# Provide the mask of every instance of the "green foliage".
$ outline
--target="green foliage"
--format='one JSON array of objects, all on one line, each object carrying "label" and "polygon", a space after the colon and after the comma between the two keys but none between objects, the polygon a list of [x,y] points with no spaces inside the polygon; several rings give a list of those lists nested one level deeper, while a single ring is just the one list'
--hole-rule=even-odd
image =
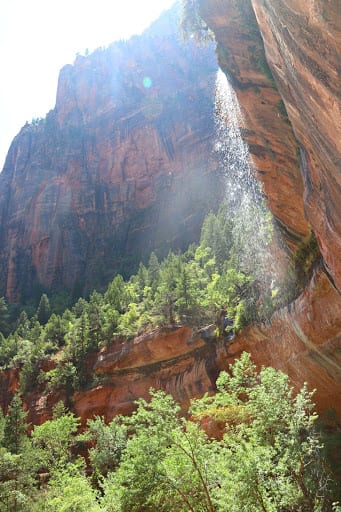
[{"label": "green foliage", "polygon": [[202,18],[200,14],[200,8],[198,0],[181,0],[180,28],[183,39],[186,40],[193,38],[200,44],[206,44],[211,41],[214,41],[214,36],[212,32],[208,29],[207,25]]},{"label": "green foliage", "polygon": [[4,512],[31,512],[32,508],[32,498],[36,491],[35,470],[34,459],[28,451],[26,454],[14,454],[8,451],[4,448],[0,446],[0,510]]},{"label": "green foliage", "polygon": [[215,396],[193,401],[191,411],[197,421],[213,411],[225,411],[225,415],[218,415],[219,421],[226,419],[226,433],[222,441],[209,439],[198,423],[179,418],[178,409],[172,398],[160,392],[153,392],[149,403],[143,400],[138,401],[138,408],[131,418],[122,419],[131,432],[119,466],[103,483],[104,496],[102,502],[106,509],[118,511],[192,511],[221,512],[258,511],[263,512],[291,511],[311,512],[331,510],[331,496],[328,490],[328,476],[324,469],[321,443],[314,428],[316,416],[313,412],[312,395],[305,387],[295,396],[286,375],[271,368],[263,368],[258,374],[248,354],[243,354],[241,359],[217,380],[218,392]]},{"label": "green foliage", "polygon": [[56,392],[61,389],[65,390],[67,394],[71,392],[78,388],[79,381],[78,380],[78,372],[76,366],[70,361],[62,361],[58,363],[55,369],[53,369],[47,372],[41,372],[38,378],[40,383],[46,382],[48,390]]},{"label": "green foliage", "polygon": [[28,425],[26,422],[27,412],[23,410],[22,402],[19,395],[15,395],[12,400],[8,408],[8,412],[5,418],[3,446],[8,449],[11,453],[16,454],[20,453],[26,440],[26,432]]},{"label": "green foliage", "polygon": [[51,312],[50,303],[48,298],[46,294],[42,294],[37,310],[36,314],[38,322],[42,325],[46,324],[50,316]]},{"label": "green foliage", "polygon": [[98,492],[92,488],[89,479],[85,476],[83,467],[78,464],[72,464],[68,463],[65,467],[60,469],[54,473],[53,477],[49,483],[49,487],[47,492],[37,498],[31,509],[34,512],[99,512],[103,510],[98,503]]},{"label": "green foliage", "polygon": [[306,240],[301,243],[297,250],[294,261],[295,276],[296,278],[298,287],[302,287],[310,276],[314,264],[320,260],[321,256],[317,240],[313,231],[311,230],[309,235]]},{"label": "green foliage", "polygon": [[0,331],[3,335],[7,335],[8,333],[9,328],[8,321],[9,317],[8,308],[6,301],[4,297],[0,297]]},{"label": "green foliage", "polygon": [[[106,346],[117,337],[133,337],[149,329],[165,325],[184,324],[200,327],[217,321],[217,314],[225,305],[234,325],[229,329],[238,331],[254,321],[264,321],[287,299],[283,291],[278,292],[273,285],[273,276],[267,258],[267,249],[273,237],[272,221],[262,204],[255,204],[244,198],[237,216],[230,204],[222,204],[217,213],[209,213],[203,224],[199,246],[192,245],[183,255],[170,252],[161,262],[155,253],[151,253],[147,266],[140,264],[137,274],[125,281],[121,275],[116,275],[103,294],[94,291],[87,300],[80,298],[71,309],[66,309],[62,315],[53,312],[47,294],[42,294],[35,314],[20,310],[14,331],[5,338],[0,336],[0,364],[3,368],[21,366],[20,387],[21,392],[31,391],[38,380],[47,390],[67,389],[69,393],[78,388],[83,388],[91,383],[87,362],[89,354]],[[56,368],[45,373],[41,369],[41,362],[47,358],[55,358],[58,362]],[[53,296],[52,304],[70,303],[70,296]],[[0,324],[2,309],[6,319],[6,303],[0,300]],[[253,249],[261,238],[264,247],[258,252]],[[227,333],[217,323],[217,331],[222,337]],[[304,263],[309,258],[304,255]],[[311,248],[312,242],[305,245]]]},{"label": "green foliage", "polygon": [[88,440],[95,441],[95,446],[89,449],[89,456],[91,464],[95,472],[96,477],[107,476],[108,473],[113,471],[119,466],[123,452],[126,446],[127,430],[125,426],[119,420],[114,418],[107,426],[102,417],[95,417],[95,420],[88,420],[88,431],[85,437]]},{"label": "green foliage", "polygon": [[[316,415],[313,410],[312,395],[305,386],[295,395],[286,375],[271,368],[256,369],[249,354],[244,353],[226,372],[222,372],[217,381],[217,394],[192,401],[190,410],[191,422],[180,415],[180,408],[170,396],[161,391],[151,390],[150,400],[138,399],[136,411],[129,417],[116,417],[107,425],[100,416],[88,421],[87,427],[81,435],[77,435],[80,422],[61,402],[56,406],[52,419],[34,428],[29,439],[25,432],[27,426],[20,399],[16,396],[6,417],[0,417],[0,436],[3,445],[0,449],[0,510],[11,512],[71,511],[160,512],[250,512],[326,512],[338,510],[337,491],[331,492],[333,487],[324,454],[321,439],[316,429]],[[200,425],[205,418],[225,423],[225,433],[222,440],[210,439]],[[74,454],[78,442],[89,443],[89,462],[93,478],[86,477],[84,460]],[[42,471],[50,477],[39,489],[37,477]]]},{"label": "green foliage", "polygon": [[40,448],[41,464],[43,468],[50,471],[55,469],[61,468],[73,458],[71,448],[76,443],[76,439],[75,435],[78,430],[80,421],[71,413],[56,414],[53,420],[48,420],[40,426],[35,426],[31,437],[34,448]]}]

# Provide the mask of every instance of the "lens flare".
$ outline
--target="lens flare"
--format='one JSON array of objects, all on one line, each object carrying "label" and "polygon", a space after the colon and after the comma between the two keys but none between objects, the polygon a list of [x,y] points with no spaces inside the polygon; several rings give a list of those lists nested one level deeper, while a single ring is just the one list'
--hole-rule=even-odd
[{"label": "lens flare", "polygon": [[143,86],[148,89],[152,86],[152,79],[149,77],[147,76],[143,78]]}]

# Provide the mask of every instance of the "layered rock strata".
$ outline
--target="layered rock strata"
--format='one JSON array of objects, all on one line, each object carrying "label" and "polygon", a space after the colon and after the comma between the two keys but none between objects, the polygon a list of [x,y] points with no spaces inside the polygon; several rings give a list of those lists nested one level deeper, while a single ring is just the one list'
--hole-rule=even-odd
[{"label": "layered rock strata", "polygon": [[[87,362],[88,381],[94,383],[87,389],[69,394],[65,391],[51,392],[41,387],[23,397],[29,413],[28,420],[34,424],[40,424],[52,416],[53,408],[61,398],[82,419],[82,423],[96,415],[103,415],[108,421],[117,414],[129,414],[135,409],[135,400],[141,397],[148,398],[150,388],[162,389],[171,394],[180,403],[185,413],[191,398],[201,397],[205,392],[214,392],[216,378],[221,370],[226,370],[243,351],[249,351],[257,367],[272,366],[287,373],[296,392],[306,381],[310,390],[316,388],[315,400],[319,414],[333,408],[341,417],[341,339],[340,328],[341,304],[338,293],[323,270],[319,269],[315,273],[307,289],[290,306],[275,313],[267,324],[251,325],[230,342],[217,341],[213,336],[214,326],[198,331],[188,327],[170,326],[158,329],[130,340],[118,339],[97,354],[90,355]],[[2,406],[6,408],[18,385],[18,369],[0,373],[0,389],[2,393]],[[41,367],[46,371],[53,367],[50,361]]]},{"label": "layered rock strata", "polygon": [[281,97],[276,87],[265,57],[263,42],[250,0],[241,2],[232,0],[201,0],[201,14],[215,35],[219,65],[226,74],[236,92],[242,114],[240,121],[242,134],[248,144],[251,157],[257,178],[262,184],[267,203],[279,225],[289,247],[294,251],[307,235],[309,231],[303,205],[303,182],[299,167],[298,146]]},{"label": "layered rock strata", "polygon": [[[248,0],[241,2],[234,0],[200,0],[201,13],[216,36],[220,65],[230,78],[236,90],[244,116],[246,130],[245,137],[248,142],[258,175],[263,184],[270,208],[285,230],[297,240],[307,233],[307,219],[316,234],[324,260],[332,277],[340,290],[341,284],[341,199],[341,92],[340,88],[341,68],[341,8],[338,0],[314,0],[310,2],[303,0]],[[300,155],[298,163],[297,148]]]}]

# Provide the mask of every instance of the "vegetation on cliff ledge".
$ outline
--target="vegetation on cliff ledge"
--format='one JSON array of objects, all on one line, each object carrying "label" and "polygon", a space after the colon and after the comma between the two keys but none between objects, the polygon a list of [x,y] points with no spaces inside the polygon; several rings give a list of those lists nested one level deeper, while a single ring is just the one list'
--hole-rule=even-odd
[{"label": "vegetation on cliff ledge", "polygon": [[[204,222],[199,246],[191,245],[184,254],[169,253],[161,262],[153,252],[147,265],[140,264],[139,271],[126,282],[119,274],[114,278],[104,293],[93,292],[87,301],[82,297],[71,307],[57,314],[44,293],[36,310],[22,310],[10,327],[5,300],[0,300],[0,324],[6,337],[0,333],[0,364],[1,368],[20,367],[21,390],[26,393],[39,383],[48,391],[61,388],[70,391],[92,384],[92,376],[86,375],[85,360],[87,355],[98,350],[118,337],[130,337],[167,324],[201,326],[214,323],[222,306],[226,307],[228,315],[237,331],[252,321],[265,321],[275,309],[286,303],[288,296],[286,287],[274,284],[273,275],[263,253],[256,254],[252,248],[253,239],[261,236],[271,242],[272,232],[271,219],[265,216],[262,226],[252,224],[253,209],[249,214],[251,218],[245,223],[245,219],[236,218],[224,204],[217,214],[209,213]],[[53,359],[52,369],[43,371],[41,363],[45,359]],[[59,310],[61,305],[54,301]]]}]

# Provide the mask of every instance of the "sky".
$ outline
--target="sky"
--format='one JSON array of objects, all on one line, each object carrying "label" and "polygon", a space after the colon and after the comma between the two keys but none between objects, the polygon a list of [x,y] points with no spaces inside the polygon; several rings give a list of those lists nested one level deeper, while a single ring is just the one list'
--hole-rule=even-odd
[{"label": "sky", "polygon": [[141,33],[163,10],[169,8],[175,0],[1,0],[0,13],[0,64],[1,68],[0,93],[0,171],[1,171],[11,142],[26,121],[30,122],[33,118],[44,117],[49,110],[54,108],[59,70],[66,64],[73,63],[77,53],[84,54],[86,48],[90,51],[119,39],[128,39],[131,35]]}]

